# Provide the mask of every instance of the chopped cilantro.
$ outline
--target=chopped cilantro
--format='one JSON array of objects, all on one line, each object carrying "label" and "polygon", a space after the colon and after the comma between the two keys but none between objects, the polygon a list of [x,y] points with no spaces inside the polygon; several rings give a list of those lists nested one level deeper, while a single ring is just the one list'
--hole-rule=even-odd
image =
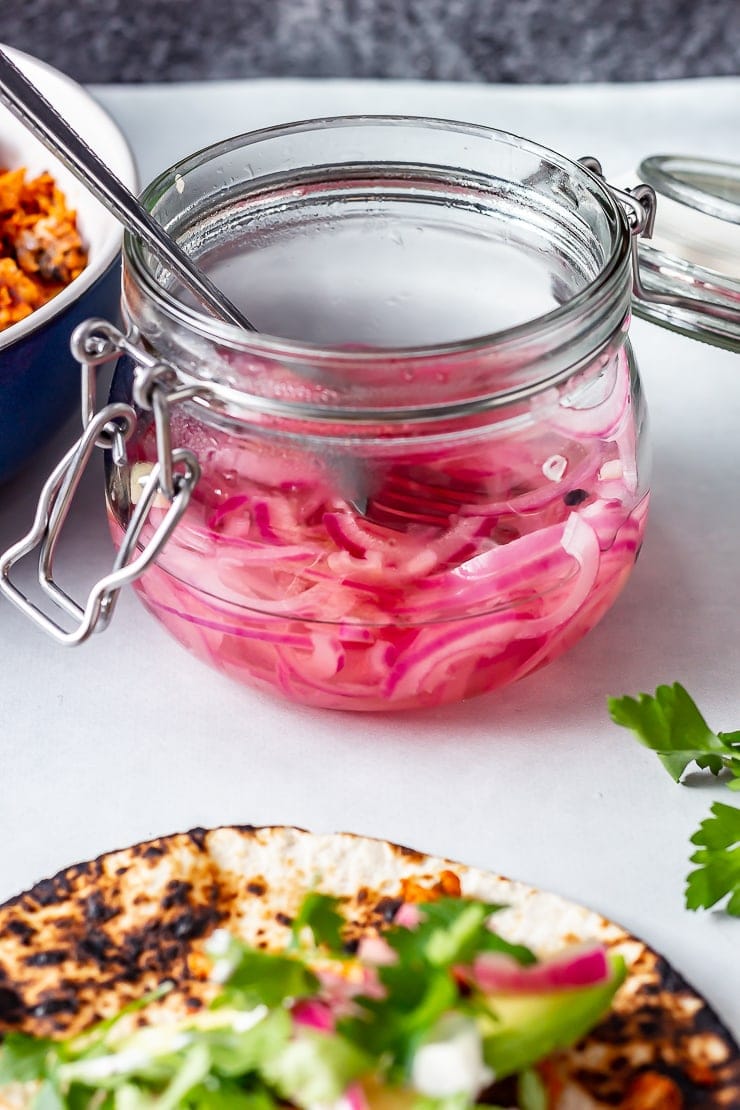
[{"label": "chopped cilantro", "polygon": [[306,896],[292,926],[293,946],[299,946],[303,931],[308,928],[313,936],[314,943],[317,947],[323,945],[332,953],[341,953],[343,948],[342,930],[345,922],[337,907],[341,903],[339,898],[313,891]]},{"label": "chopped cilantro", "polygon": [[313,973],[297,956],[269,952],[240,945],[240,954],[231,971],[228,980],[228,989],[223,993],[222,1000],[224,1004],[231,1005],[237,1004],[245,1010],[260,1004],[272,1007],[282,1004],[287,998],[308,997],[316,993],[318,986],[318,981]]},{"label": "chopped cilantro", "polygon": [[476,954],[485,951],[502,951],[525,965],[534,962],[535,957],[527,947],[510,944],[489,929],[488,920],[502,906],[458,898],[443,898],[436,901],[418,905],[422,920],[414,930],[394,925],[383,934],[397,957],[396,962],[378,968],[378,977],[385,990],[384,998],[357,998],[365,1013],[339,1023],[341,1032],[357,1044],[366,1044],[376,1056],[389,1056],[392,1076],[397,1082],[405,1079],[414,1053],[425,1033],[435,1025],[443,1015],[454,1008],[464,1012],[479,1009],[478,998],[461,997],[455,967],[472,962]]},{"label": "chopped cilantro", "polygon": [[493,932],[488,925],[489,918],[504,907],[497,904],[490,904],[459,898],[448,897],[418,906],[423,919],[414,930],[396,926],[384,934],[391,947],[407,960],[415,958],[434,966],[446,967],[471,962],[476,954],[486,951],[497,951],[511,956],[520,963],[529,964],[535,961],[533,953],[525,946],[511,944]]},{"label": "chopped cilantro", "polygon": [[0,1084],[32,1081],[42,1078],[45,1074],[48,1054],[56,1047],[53,1041],[34,1038],[21,1033],[9,1032],[4,1038],[0,1055]]},{"label": "chopped cilantro", "polygon": [[549,1102],[545,1087],[537,1072],[528,1069],[520,1073],[517,1088],[518,1099],[520,1110],[548,1110]]},{"label": "chopped cilantro", "polygon": [[356,998],[363,1011],[360,1016],[339,1021],[338,1028],[340,1033],[353,1043],[364,1046],[377,1058],[388,1058],[388,1075],[395,1082],[401,1083],[407,1078],[413,1054],[423,1036],[442,1016],[456,1006],[458,993],[454,981],[447,971],[430,965],[400,963],[379,969],[379,977],[386,990],[385,998]]}]

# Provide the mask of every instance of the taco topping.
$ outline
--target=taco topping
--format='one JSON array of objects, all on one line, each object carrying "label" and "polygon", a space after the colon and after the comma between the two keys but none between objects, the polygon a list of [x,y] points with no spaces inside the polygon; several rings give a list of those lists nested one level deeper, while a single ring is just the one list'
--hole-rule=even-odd
[{"label": "taco topping", "polygon": [[205,942],[203,966],[218,987],[209,1006],[179,1020],[146,1022],[145,1007],[168,990],[168,985],[89,1030],[59,1042],[10,1032],[0,1048],[0,1106],[128,1110],[181,1107],[266,1110],[287,1105],[305,1110],[463,1110],[480,1102],[497,1103],[496,1082],[511,1077],[520,1107],[548,1107],[547,1056],[578,1041],[604,1015],[625,975],[624,963],[598,946],[582,947],[539,963],[528,947],[505,940],[491,926],[502,906],[448,895],[434,895],[431,902],[400,904],[392,922],[356,945],[349,940],[339,897],[309,892],[293,921],[289,943],[281,951],[252,947],[220,928]]},{"label": "taco topping", "polygon": [[81,273],[87,263],[87,255],[77,228],[76,213],[68,208],[64,195],[50,174],[44,173],[31,180],[27,179],[25,169],[5,170],[0,169],[0,331],[25,318],[52,298]]}]

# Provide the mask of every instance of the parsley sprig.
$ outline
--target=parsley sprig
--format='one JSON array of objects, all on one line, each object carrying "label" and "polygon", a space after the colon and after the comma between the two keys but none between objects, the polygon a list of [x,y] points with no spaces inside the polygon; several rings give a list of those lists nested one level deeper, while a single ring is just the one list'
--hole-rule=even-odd
[{"label": "parsley sprig", "polygon": [[[692,762],[699,769],[721,777],[729,789],[740,791],[740,731],[715,733],[710,728],[690,695],[679,683],[657,687],[655,695],[641,694],[636,697],[609,698],[608,705],[612,719],[618,724],[632,730],[644,745],[655,752],[674,780],[679,783]],[[710,807],[712,816],[704,820],[690,840],[698,849],[690,858],[690,862],[698,865],[686,878],[685,902],[687,909],[711,908],[726,899],[725,910],[729,915],[740,916],[740,808],[717,802]]]},{"label": "parsley sprig", "polygon": [[709,727],[692,698],[681,684],[676,683],[671,686],[663,685],[656,689],[655,695],[641,694],[636,697],[609,698],[608,703],[612,719],[618,724],[633,730],[645,746],[655,751],[675,781],[679,781],[691,762],[715,775],[725,771],[732,777],[728,783],[731,789],[740,790],[740,732],[714,733]]},{"label": "parsley sprig", "polygon": [[700,848],[691,857],[691,862],[701,865],[687,877],[686,901],[689,909],[713,906],[729,895],[725,908],[728,914],[740,917],[740,808],[720,803],[714,803],[711,808],[712,817],[705,819],[690,840]]}]

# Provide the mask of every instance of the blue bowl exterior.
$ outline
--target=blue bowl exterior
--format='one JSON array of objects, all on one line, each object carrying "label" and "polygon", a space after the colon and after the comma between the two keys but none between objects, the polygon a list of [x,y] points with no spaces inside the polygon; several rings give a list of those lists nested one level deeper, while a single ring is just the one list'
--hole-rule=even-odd
[{"label": "blue bowl exterior", "polygon": [[91,317],[103,317],[116,323],[120,314],[120,254],[97,281],[80,297],[41,328],[0,352],[0,482],[5,481],[19,470],[62,425],[80,403],[80,369],[69,349],[70,336],[78,324]]}]

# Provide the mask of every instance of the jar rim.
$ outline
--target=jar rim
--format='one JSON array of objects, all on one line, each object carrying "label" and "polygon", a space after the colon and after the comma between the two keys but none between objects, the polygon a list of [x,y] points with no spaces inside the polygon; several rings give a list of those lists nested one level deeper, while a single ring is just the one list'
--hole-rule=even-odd
[{"label": "jar rim", "polygon": [[[462,355],[485,350],[507,349],[523,340],[532,341],[575,319],[595,300],[609,304],[620,301],[626,289],[631,297],[630,261],[631,237],[627,215],[601,179],[582,165],[538,143],[503,130],[449,119],[398,115],[341,115],[285,123],[237,135],[202,148],[163,171],[142,191],[141,200],[148,209],[186,173],[229,151],[283,136],[331,128],[410,125],[437,130],[449,130],[516,143],[521,149],[546,157],[551,164],[586,183],[604,211],[612,228],[611,249],[601,270],[567,301],[540,315],[502,329],[449,342],[403,346],[376,346],[351,351],[352,362],[366,365]],[[348,348],[290,339],[261,332],[247,332],[235,325],[217,319],[181,301],[159,283],[151,268],[146,264],[142,242],[127,232],[124,238],[124,262],[139,285],[174,322],[210,340],[217,340],[232,348],[264,356],[316,362],[347,359]],[[626,313],[620,312],[614,331],[618,329]]]}]

